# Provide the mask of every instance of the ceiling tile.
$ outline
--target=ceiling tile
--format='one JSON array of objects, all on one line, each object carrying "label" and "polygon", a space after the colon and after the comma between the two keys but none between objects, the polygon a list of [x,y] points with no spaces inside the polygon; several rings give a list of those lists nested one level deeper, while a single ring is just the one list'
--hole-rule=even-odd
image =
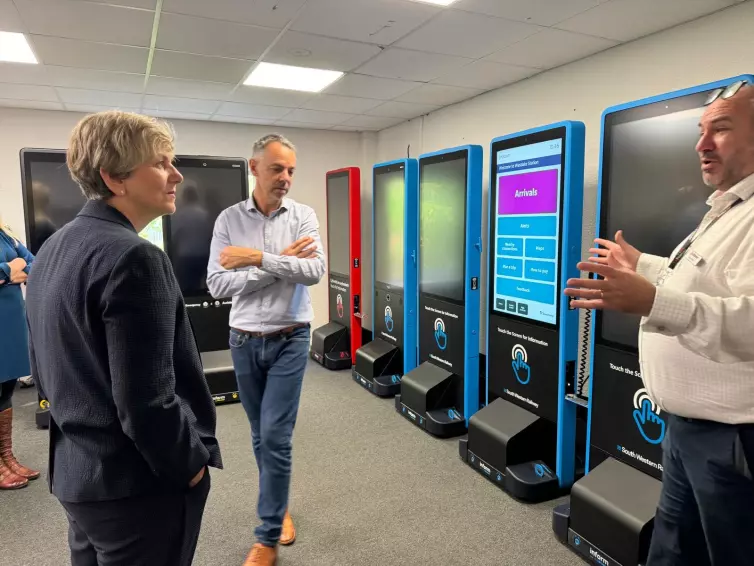
[{"label": "ceiling tile", "polygon": [[555,27],[563,29],[621,41],[629,41],[706,15],[734,4],[738,0],[611,0],[561,23]]},{"label": "ceiling tile", "polygon": [[396,47],[460,56],[475,59],[485,56],[513,43],[540,31],[541,27],[475,13],[448,10],[395,44]]},{"label": "ceiling tile", "polygon": [[432,111],[437,110],[440,106],[393,101],[389,101],[367,112],[366,114],[376,116],[408,119],[427,114]]},{"label": "ceiling tile", "polygon": [[407,92],[421,85],[421,83],[409,81],[375,77],[371,76],[351,73],[343,77],[325,90],[327,94],[368,98],[383,100],[390,100]]},{"label": "ceiling tile", "polygon": [[248,118],[273,119],[278,119],[287,115],[292,110],[288,108],[231,102],[225,102],[218,110],[216,114],[228,116],[235,116]]},{"label": "ceiling tile", "polygon": [[431,84],[424,84],[395,99],[398,101],[441,106],[452,104],[473,97],[485,91],[481,90],[454,86]]},{"label": "ceiling tile", "polygon": [[193,99],[187,98],[147,95],[142,102],[142,108],[146,110],[159,110],[177,112],[212,114],[217,110],[221,103],[220,101]]},{"label": "ceiling tile", "polygon": [[211,119],[211,121],[218,122],[260,125],[265,126],[274,124],[275,120],[273,119],[248,118],[244,117],[230,116],[218,115],[214,115]]},{"label": "ceiling tile", "polygon": [[49,78],[49,84],[55,86],[97,90],[103,90],[141,93],[143,88],[144,80],[144,74],[119,73],[108,71],[103,71],[88,69],[81,69],[69,67],[48,66],[46,67]]},{"label": "ceiling tile", "polygon": [[333,37],[383,45],[389,45],[425,22],[440,11],[439,7],[417,2],[408,2],[404,0],[381,0],[377,3],[373,0],[310,0],[289,29]]},{"label": "ceiling tile", "polygon": [[372,99],[339,96],[335,95],[321,94],[306,102],[302,107],[304,109],[328,111],[333,112],[341,112],[359,114],[371,109],[381,104],[381,101]]},{"label": "ceiling tile", "polygon": [[99,41],[114,44],[149,47],[155,12],[101,4],[64,0],[15,0],[15,4],[22,19],[27,26],[30,33],[34,34],[92,41]]},{"label": "ceiling tile", "polygon": [[440,54],[393,48],[389,48],[373,59],[358,69],[359,73],[388,78],[404,79],[427,82],[461,67],[470,62],[470,59]]},{"label": "ceiling tile", "polygon": [[606,0],[528,0],[524,1],[518,0],[461,0],[453,4],[453,9],[464,10],[544,26],[551,26],[573,16],[598,5]]},{"label": "ceiling tile", "polygon": [[27,31],[16,9],[12,0],[0,0],[0,31],[23,33]]},{"label": "ceiling tile", "polygon": [[375,45],[354,42],[288,31],[282,37],[264,57],[267,62],[348,72],[381,52],[379,47]]},{"label": "ceiling tile", "polygon": [[370,129],[365,127],[351,126],[336,125],[329,128],[334,131],[351,132],[359,132]]},{"label": "ceiling tile", "polygon": [[541,69],[548,69],[583,58],[617,45],[615,41],[554,29],[546,29],[545,31],[529,37],[516,44],[507,47],[485,58],[487,60],[501,63],[514,64]]},{"label": "ceiling tile", "polygon": [[139,113],[139,107],[131,108],[123,106],[109,105],[74,104],[69,104],[65,104],[65,109],[72,112],[91,113],[106,111],[114,109],[129,112]]},{"label": "ceiling tile", "polygon": [[237,84],[249,70],[252,62],[238,59],[221,58],[159,50],[155,50],[151,71],[153,75],[174,78],[180,78],[194,80]]},{"label": "ceiling tile", "polygon": [[163,12],[170,12],[224,20],[281,29],[293,18],[300,7],[304,4],[307,0],[211,0],[164,0],[163,7]]},{"label": "ceiling tile", "polygon": [[212,56],[256,60],[280,33],[276,30],[217,20],[173,14],[165,14],[161,17],[156,46],[157,48]]},{"label": "ceiling tile", "polygon": [[231,96],[228,100],[239,102],[291,108],[298,108],[316,95],[315,93],[283,89],[279,89],[241,85]]},{"label": "ceiling tile", "polygon": [[59,103],[55,102],[28,100],[4,99],[0,98],[0,107],[6,107],[43,110],[63,110],[63,105]]},{"label": "ceiling tile", "polygon": [[120,107],[137,108],[141,106],[142,95],[133,93],[124,93],[100,91],[78,89],[64,88],[58,87],[58,92],[61,100],[68,105],[68,103],[80,105],[116,106]]},{"label": "ceiling tile", "polygon": [[176,79],[155,76],[151,76],[148,82],[146,92],[150,94],[200,99],[217,100],[226,100],[235,85],[227,83],[217,83]]},{"label": "ceiling tile", "polygon": [[157,0],[87,0],[93,2],[115,5],[154,10],[156,7]]},{"label": "ceiling tile", "polygon": [[288,121],[312,123],[336,125],[344,122],[350,118],[354,117],[354,114],[338,112],[328,112],[312,110],[298,109],[286,115],[284,120]]},{"label": "ceiling tile", "polygon": [[30,85],[6,83],[0,83],[0,98],[7,99],[33,100],[55,102],[59,101],[54,89],[52,87],[39,85]]},{"label": "ceiling tile", "polygon": [[27,64],[19,63],[0,62],[0,81],[8,83],[15,83],[44,85],[49,84],[49,78],[46,67],[42,65]]},{"label": "ceiling tile", "polygon": [[209,121],[211,115],[207,114],[186,112],[180,112],[161,110],[147,109],[143,109],[144,113],[158,118],[169,119],[205,120]]},{"label": "ceiling tile", "polygon": [[343,123],[344,126],[362,127],[372,129],[381,129],[389,127],[405,121],[403,118],[396,118],[360,115],[350,119]]},{"label": "ceiling tile", "polygon": [[539,72],[537,69],[507,65],[480,60],[439,78],[432,82],[439,84],[444,84],[454,86],[462,86],[487,90],[501,87],[531,76]]},{"label": "ceiling tile", "polygon": [[54,65],[126,72],[145,73],[148,54],[148,49],[144,48],[112,45],[100,43],[92,43],[70,39],[33,35],[31,39],[38,57],[47,65]]},{"label": "ceiling tile", "polygon": [[275,122],[275,126],[278,127],[296,128],[305,129],[331,129],[333,125],[329,124],[324,124],[308,122],[301,122],[293,121],[281,120]]}]

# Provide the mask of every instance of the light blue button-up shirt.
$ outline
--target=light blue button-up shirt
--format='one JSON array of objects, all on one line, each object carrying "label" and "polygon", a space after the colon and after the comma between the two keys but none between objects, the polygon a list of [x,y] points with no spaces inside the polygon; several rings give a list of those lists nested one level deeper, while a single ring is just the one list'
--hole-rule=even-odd
[{"label": "light blue button-up shirt", "polygon": [[[326,262],[316,214],[311,207],[298,203],[289,198],[284,198],[281,207],[268,217],[258,210],[252,197],[223,211],[217,218],[214,229],[208,266],[207,284],[211,295],[216,299],[233,297],[229,323],[231,327],[251,332],[270,332],[296,324],[313,321],[313,312],[308,287],[319,282],[326,271]],[[219,264],[220,252],[227,246],[238,246],[257,249],[263,252],[262,266],[227,270]],[[296,240],[307,236],[312,237],[317,248],[315,257],[304,259],[279,254]]]}]

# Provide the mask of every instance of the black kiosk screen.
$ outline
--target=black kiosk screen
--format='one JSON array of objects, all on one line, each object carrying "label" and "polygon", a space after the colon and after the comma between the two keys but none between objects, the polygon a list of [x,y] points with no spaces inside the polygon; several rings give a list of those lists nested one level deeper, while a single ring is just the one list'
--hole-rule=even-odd
[{"label": "black kiosk screen", "polygon": [[223,210],[247,198],[247,186],[246,169],[236,161],[224,160],[220,163],[200,160],[183,160],[179,158],[175,164],[185,179],[177,191],[176,211],[169,219],[170,231],[169,252],[180,287],[185,296],[200,296],[208,293],[206,279],[212,236],[216,219]]},{"label": "black kiosk screen", "polygon": [[350,273],[350,238],[349,227],[350,223],[349,206],[349,177],[347,172],[327,177],[327,219],[329,272],[348,277]]},{"label": "black kiosk screen", "polygon": [[[709,208],[705,203],[712,191],[702,183],[699,159],[694,147],[698,139],[698,125],[708,93],[704,92],[619,112],[606,117],[605,134],[604,176],[602,191],[601,236],[613,240],[616,232],[621,229],[627,241],[642,252],[667,257],[696,227]],[[634,352],[638,347],[638,330],[640,318],[636,316],[606,311],[599,314],[597,341]]]},{"label": "black kiosk screen", "polygon": [[462,304],[464,299],[465,241],[466,154],[465,152],[454,158],[452,154],[446,154],[441,161],[422,160],[420,167],[420,252],[419,279],[420,293],[432,296],[436,298]]},{"label": "black kiosk screen", "polygon": [[374,241],[375,281],[390,290],[403,288],[404,264],[404,248],[405,174],[404,168],[375,172],[374,200]]}]

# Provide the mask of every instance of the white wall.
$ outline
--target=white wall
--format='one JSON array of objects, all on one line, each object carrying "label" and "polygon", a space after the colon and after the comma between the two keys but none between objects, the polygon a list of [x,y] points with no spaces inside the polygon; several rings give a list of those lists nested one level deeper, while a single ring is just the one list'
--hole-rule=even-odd
[{"label": "white wall", "polygon": [[[322,239],[326,243],[326,223],[325,172],[347,166],[359,166],[366,171],[375,149],[370,149],[368,159],[362,148],[362,134],[346,132],[282,128],[210,122],[173,120],[177,136],[176,150],[180,154],[197,154],[247,158],[256,139],[271,131],[278,131],[289,138],[297,147],[297,171],[290,197],[314,208],[320,222]],[[23,237],[24,227],[19,150],[25,147],[66,149],[69,133],[83,114],[54,111],[43,111],[2,108],[0,112],[0,214],[19,236]],[[311,289],[316,326],[326,323],[328,314],[327,278]],[[372,147],[377,144],[372,133]]]},{"label": "white wall", "polygon": [[[587,130],[584,208],[584,258],[594,236],[601,114],[609,106],[754,71],[754,2],[747,3],[541,74],[521,82],[477,97],[380,132],[378,136],[377,161],[395,159],[406,155],[406,147],[410,143],[412,156],[468,143],[483,145],[485,155],[484,184],[483,235],[487,235],[487,209],[489,142],[495,137],[567,119],[584,121]],[[482,260],[482,298],[486,297],[486,248]],[[485,337],[482,327],[482,350]]]}]

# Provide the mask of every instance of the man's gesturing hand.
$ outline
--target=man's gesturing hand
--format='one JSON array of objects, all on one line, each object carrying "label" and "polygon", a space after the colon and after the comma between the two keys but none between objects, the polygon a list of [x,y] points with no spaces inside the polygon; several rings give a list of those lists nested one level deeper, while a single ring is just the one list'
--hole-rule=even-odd
[{"label": "man's gesturing hand", "polygon": [[227,246],[220,253],[219,261],[222,267],[226,269],[234,269],[252,266],[260,267],[262,260],[262,252],[258,250],[250,248],[246,248],[235,246]]},{"label": "man's gesturing hand", "polygon": [[571,303],[572,307],[578,308],[611,310],[645,316],[649,315],[653,306],[656,292],[656,287],[648,280],[627,268],[617,268],[592,262],[582,262],[577,265],[578,270],[595,273],[605,279],[594,279],[572,278],[567,281],[568,288],[563,292],[574,299]]},{"label": "man's gesturing hand", "polygon": [[635,271],[641,254],[639,250],[627,243],[621,230],[616,233],[615,242],[600,238],[594,239],[595,243],[603,247],[597,248],[590,248],[589,252],[595,255],[588,259],[592,262],[610,266],[616,268],[626,268]]},{"label": "man's gesturing hand", "polygon": [[297,240],[282,252],[281,255],[298,257],[302,259],[313,258],[317,249],[317,245],[311,245],[314,241],[313,237],[303,237]]}]

